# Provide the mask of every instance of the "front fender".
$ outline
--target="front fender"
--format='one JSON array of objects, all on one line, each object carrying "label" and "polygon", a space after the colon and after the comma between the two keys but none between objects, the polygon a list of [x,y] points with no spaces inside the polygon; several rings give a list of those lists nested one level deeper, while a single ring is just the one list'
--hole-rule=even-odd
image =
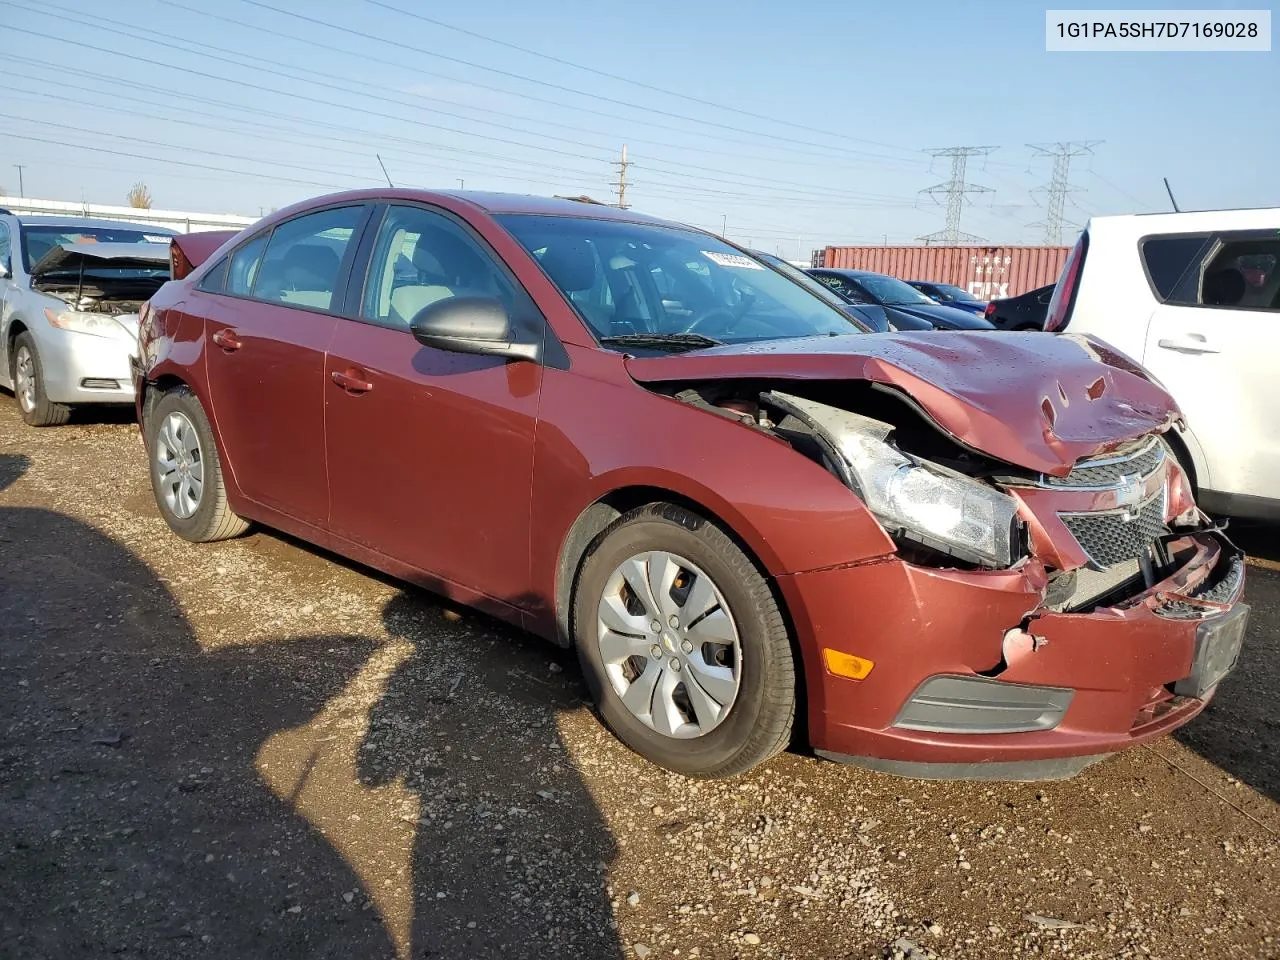
[{"label": "front fender", "polygon": [[548,369],[544,382],[535,453],[531,540],[532,591],[545,613],[555,610],[560,555],[577,521],[592,505],[616,493],[640,488],[673,494],[694,504],[737,536],[756,557],[769,577],[850,564],[895,552],[894,544],[854,493],[822,467],[765,432],[627,382],[609,382]]}]

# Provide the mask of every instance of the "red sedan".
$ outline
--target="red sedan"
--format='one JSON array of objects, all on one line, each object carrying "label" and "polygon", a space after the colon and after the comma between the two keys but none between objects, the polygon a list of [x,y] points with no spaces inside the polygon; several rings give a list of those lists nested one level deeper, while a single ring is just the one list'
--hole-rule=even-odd
[{"label": "red sedan", "polygon": [[323,197],[278,212],[233,237],[179,237],[174,248],[175,274],[145,311],[136,376],[138,405],[158,506],[175,533],[195,542],[235,536],[257,521],[480,608],[576,650],[601,717],[624,742],[656,763],[693,777],[739,774],[783,749],[801,727],[819,754],[910,776],[1032,779],[1068,776],[1102,756],[1166,732],[1198,714],[1236,660],[1245,628],[1242,557],[1197,509],[1180,457],[1177,407],[1137,366],[1092,341],[1066,336],[967,333],[863,334],[822,298],[744,251],[697,230],[602,206],[510,196],[374,190]]}]

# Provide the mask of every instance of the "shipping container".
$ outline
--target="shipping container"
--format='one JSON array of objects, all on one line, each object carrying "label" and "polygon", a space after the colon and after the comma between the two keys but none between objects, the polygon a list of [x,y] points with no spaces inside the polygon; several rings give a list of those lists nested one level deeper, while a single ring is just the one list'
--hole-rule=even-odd
[{"label": "shipping container", "polygon": [[1065,246],[868,246],[834,247],[829,246],[818,252],[815,265],[836,268],[864,270],[887,274],[903,279],[955,284],[982,299],[995,299],[1013,296],[1056,282],[1070,248]]}]

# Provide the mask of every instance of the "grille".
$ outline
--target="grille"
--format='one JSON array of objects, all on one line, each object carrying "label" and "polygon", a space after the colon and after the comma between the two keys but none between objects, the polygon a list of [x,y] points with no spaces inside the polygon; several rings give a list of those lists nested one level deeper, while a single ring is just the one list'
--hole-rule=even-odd
[{"label": "grille", "polygon": [[1165,508],[1165,496],[1163,491],[1138,508],[1137,516],[1127,522],[1121,512],[1081,514],[1061,514],[1062,520],[1097,569],[1104,569],[1120,563],[1142,557],[1151,543],[1158,537],[1168,533],[1164,522]]},{"label": "grille", "polygon": [[1067,477],[1055,477],[1046,475],[1042,478],[1044,486],[1100,488],[1117,486],[1123,477],[1137,476],[1144,479],[1160,468],[1165,458],[1165,447],[1160,439],[1154,436],[1148,438],[1132,451],[1122,454],[1078,462]]},{"label": "grille", "polygon": [[1194,595],[1196,599],[1208,601],[1214,603],[1227,603],[1234,597],[1239,589],[1240,583],[1244,575],[1244,563],[1237,558],[1232,560],[1227,573],[1215,584],[1211,587],[1197,591]]}]

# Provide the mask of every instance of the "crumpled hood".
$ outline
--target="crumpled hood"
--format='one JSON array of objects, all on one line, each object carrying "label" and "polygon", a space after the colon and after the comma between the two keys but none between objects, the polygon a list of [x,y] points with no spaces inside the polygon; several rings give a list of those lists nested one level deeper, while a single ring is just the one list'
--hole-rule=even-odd
[{"label": "crumpled hood", "polygon": [[97,243],[66,243],[53,246],[31,269],[31,276],[33,280],[53,272],[105,266],[116,268],[152,268],[169,263],[169,243]]},{"label": "crumpled hood", "polygon": [[938,425],[967,446],[1009,463],[1053,475],[1065,476],[1078,459],[1106,451],[1126,441],[1167,427],[1182,416],[1171,396],[1149,379],[1135,362],[1090,337],[1033,333],[938,332],[930,335],[890,334],[800,338],[721,347],[668,356],[626,359],[627,370],[638,383],[691,382],[720,379],[803,380],[862,380],[894,386],[913,399]]}]

